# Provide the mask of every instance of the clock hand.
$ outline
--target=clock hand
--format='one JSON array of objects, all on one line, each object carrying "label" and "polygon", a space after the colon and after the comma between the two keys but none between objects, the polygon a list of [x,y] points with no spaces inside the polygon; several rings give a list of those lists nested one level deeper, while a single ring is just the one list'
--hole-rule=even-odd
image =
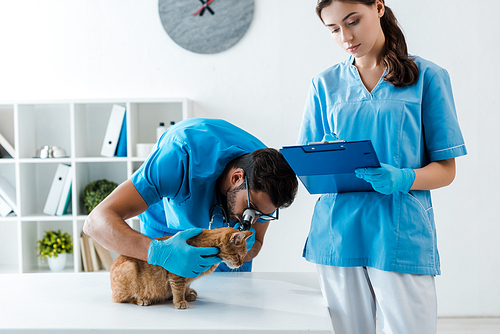
[{"label": "clock hand", "polygon": [[[214,0],[210,0],[205,3],[204,3],[202,7],[196,11],[193,15],[194,16],[198,15],[201,11],[208,7],[207,6]],[[212,10],[210,8],[209,11],[213,14],[214,14]]]},{"label": "clock hand", "polygon": [[203,7],[200,13],[199,14],[200,17],[203,16],[204,13],[207,7],[205,6],[205,2],[204,0],[200,0],[200,1],[203,5]]},{"label": "clock hand", "polygon": [[[214,11],[207,5],[210,3],[207,3],[205,8],[213,15],[214,15]],[[202,1],[204,0],[199,0]]]}]

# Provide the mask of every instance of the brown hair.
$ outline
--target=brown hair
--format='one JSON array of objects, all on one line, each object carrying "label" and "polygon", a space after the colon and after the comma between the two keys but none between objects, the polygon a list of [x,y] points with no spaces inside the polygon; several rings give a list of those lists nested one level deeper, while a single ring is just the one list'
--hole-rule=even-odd
[{"label": "brown hair", "polygon": [[298,186],[297,178],[294,172],[282,155],[278,150],[271,148],[266,148],[257,150],[253,152],[242,156],[235,159],[228,164],[228,167],[234,167],[243,169],[248,178],[249,188],[266,193],[275,207],[280,208],[285,208],[290,206],[293,202],[297,192]]},{"label": "brown hair", "polygon": [[[419,73],[418,67],[412,59],[408,55],[407,46],[404,35],[400,27],[394,14],[390,8],[386,6],[384,0],[379,0],[385,5],[385,12],[380,20],[382,29],[385,36],[385,44],[383,60],[388,70],[384,79],[390,83],[397,87],[402,87],[414,84],[418,81]],[[359,3],[368,6],[373,6],[377,0],[318,0],[316,7],[316,13],[323,22],[321,15],[322,10],[330,5],[335,1],[350,3]]]}]

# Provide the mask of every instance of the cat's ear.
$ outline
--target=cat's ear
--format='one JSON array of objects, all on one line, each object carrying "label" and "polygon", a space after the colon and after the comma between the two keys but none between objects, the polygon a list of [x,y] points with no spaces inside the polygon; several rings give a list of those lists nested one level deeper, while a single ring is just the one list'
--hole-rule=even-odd
[{"label": "cat's ear", "polygon": [[245,232],[237,232],[232,234],[230,240],[232,244],[236,245],[240,245],[245,238],[246,240],[246,236]]},{"label": "cat's ear", "polygon": [[245,235],[245,240],[249,238],[251,235],[252,237],[253,232],[249,231],[245,231],[243,232]]}]

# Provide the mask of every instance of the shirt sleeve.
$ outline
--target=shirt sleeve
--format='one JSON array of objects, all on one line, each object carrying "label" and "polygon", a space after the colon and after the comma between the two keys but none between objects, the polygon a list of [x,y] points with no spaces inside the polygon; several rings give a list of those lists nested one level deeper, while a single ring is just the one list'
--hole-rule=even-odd
[{"label": "shirt sleeve", "polygon": [[326,111],[323,111],[322,104],[319,94],[313,81],[311,84],[305,106],[302,122],[297,141],[297,145],[305,145],[311,142],[317,142],[321,141],[325,134],[323,121],[324,113],[326,116]]},{"label": "shirt sleeve", "polygon": [[452,90],[449,74],[446,70],[441,68],[435,75],[431,77],[424,91],[422,103],[422,117],[427,153],[430,161],[438,161],[453,158],[467,154],[462,134],[459,126]]},{"label": "shirt sleeve", "polygon": [[150,206],[162,200],[162,198],[175,198],[180,192],[187,179],[188,163],[188,155],[182,144],[174,141],[169,141],[156,146],[154,150],[147,159],[136,172],[132,175],[131,180],[138,191],[145,201]]}]

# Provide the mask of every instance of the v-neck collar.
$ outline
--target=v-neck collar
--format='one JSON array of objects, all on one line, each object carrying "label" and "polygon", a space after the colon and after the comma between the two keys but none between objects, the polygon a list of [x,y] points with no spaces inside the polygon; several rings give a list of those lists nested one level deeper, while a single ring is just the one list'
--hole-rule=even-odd
[{"label": "v-neck collar", "polygon": [[383,82],[386,74],[387,74],[388,70],[386,66],[382,75],[379,79],[377,83],[371,91],[369,91],[363,82],[359,73],[359,72],[358,68],[354,65],[355,59],[355,57],[351,55],[349,59],[349,62],[356,74],[360,83],[363,87],[366,92],[373,98],[373,94]]}]

